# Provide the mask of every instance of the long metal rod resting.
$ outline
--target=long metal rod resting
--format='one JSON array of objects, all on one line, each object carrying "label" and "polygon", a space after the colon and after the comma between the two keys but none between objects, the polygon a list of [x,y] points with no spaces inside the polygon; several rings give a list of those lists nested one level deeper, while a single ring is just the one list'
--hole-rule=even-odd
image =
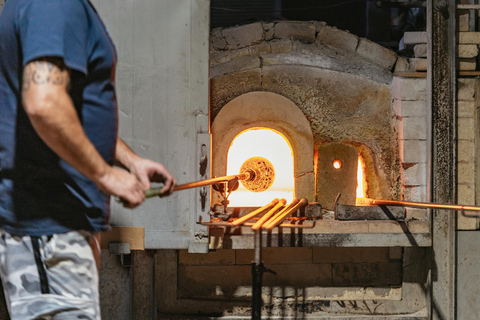
[{"label": "long metal rod resting", "polygon": [[277,199],[275,199],[268,204],[258,209],[257,209],[250,213],[234,221],[233,222],[232,224],[236,226],[239,225],[240,225],[259,214],[264,211],[269,209],[275,206],[280,201],[277,197]]},{"label": "long metal rod resting", "polygon": [[287,218],[287,216],[291,214],[301,208],[307,205],[308,205],[308,200],[304,198],[303,198],[297,202],[294,206],[284,212],[276,218],[272,219],[267,222],[268,226],[267,224],[264,228],[270,230],[279,225]]},{"label": "long metal rod resting", "polygon": [[447,204],[438,204],[432,203],[414,202],[402,201],[388,200],[384,200],[370,199],[366,198],[361,201],[362,204],[373,205],[399,206],[415,207],[420,208],[444,209],[449,210],[455,210],[455,211],[459,210],[470,211],[480,211],[480,207],[472,206],[453,205]]},{"label": "long metal rod resting", "polygon": [[275,212],[286,204],[286,200],[285,199],[281,199],[274,207],[260,218],[252,227],[253,230],[259,230],[263,225]]}]

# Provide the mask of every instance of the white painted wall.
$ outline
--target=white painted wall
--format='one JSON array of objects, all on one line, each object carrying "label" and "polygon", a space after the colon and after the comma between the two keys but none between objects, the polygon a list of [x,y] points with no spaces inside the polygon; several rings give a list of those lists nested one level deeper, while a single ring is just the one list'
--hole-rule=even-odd
[{"label": "white painted wall", "polygon": [[[200,180],[198,153],[200,139],[205,139],[209,151],[208,124],[209,100],[209,0],[152,0],[138,1],[92,0],[117,47],[118,56],[117,81],[120,121],[119,134],[135,152],[142,156],[161,162],[173,173],[179,184]],[[111,221],[113,225],[145,227],[145,247],[150,248],[187,248],[194,237],[203,227],[196,224],[200,201],[198,188],[176,192],[171,197],[150,199],[134,211],[124,209],[114,202]]]}]

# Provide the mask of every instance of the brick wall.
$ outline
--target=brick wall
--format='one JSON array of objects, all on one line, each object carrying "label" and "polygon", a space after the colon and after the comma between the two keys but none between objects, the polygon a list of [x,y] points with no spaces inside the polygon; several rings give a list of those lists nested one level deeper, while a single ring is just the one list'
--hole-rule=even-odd
[{"label": "brick wall", "polygon": [[[428,175],[427,168],[427,164],[429,149],[427,139],[429,132],[429,127],[427,118],[426,87],[426,78],[407,78],[395,77],[392,86],[392,91],[394,111],[394,120],[398,129],[399,149],[400,159],[402,171],[402,182],[404,201],[426,202],[428,200],[427,193],[427,179]],[[406,216],[407,220],[428,220],[427,209],[421,209],[407,208]]]},{"label": "brick wall", "polygon": [[[266,268],[276,271],[276,275],[266,272],[263,277],[264,293],[269,294],[277,298],[287,298],[285,293],[296,288],[313,289],[315,297],[306,297],[311,299],[318,298],[320,290],[323,299],[342,299],[343,295],[349,299],[366,299],[364,287],[399,287],[402,283],[402,248],[317,248],[263,248],[262,255]],[[234,299],[243,299],[251,295],[251,264],[254,258],[254,250],[219,250],[205,254],[191,254],[184,250],[179,250],[178,286],[179,297],[183,298]],[[373,295],[369,299],[382,299],[381,295],[377,296]]]},{"label": "brick wall", "polygon": [[[458,203],[464,205],[476,205],[476,185],[477,181],[476,174],[476,164],[478,136],[478,124],[477,117],[479,80],[472,78],[458,79],[458,92],[457,96],[458,102],[457,134],[458,140],[458,162],[457,187]],[[459,214],[457,224],[458,230],[469,230],[478,228],[478,219],[466,218]]]},{"label": "brick wall", "polygon": [[[426,78],[407,78],[395,77],[392,86],[392,92],[394,100],[394,120],[397,124],[400,149],[400,158],[402,166],[402,184],[404,192],[404,200],[409,201],[425,202],[429,200],[427,195],[428,175],[427,158],[429,151],[427,138],[430,128],[428,124],[427,109],[425,98]],[[478,135],[478,117],[477,110],[479,103],[478,98],[479,80],[474,78],[461,78],[458,80],[457,105],[458,110],[457,117],[457,130],[458,152],[457,167],[458,173],[457,178],[458,198],[457,203],[463,205],[476,205],[476,184],[477,179],[476,166]],[[466,218],[459,215],[457,229],[462,230],[478,229],[478,219]],[[428,220],[427,211],[422,209],[407,208],[407,220]]]}]

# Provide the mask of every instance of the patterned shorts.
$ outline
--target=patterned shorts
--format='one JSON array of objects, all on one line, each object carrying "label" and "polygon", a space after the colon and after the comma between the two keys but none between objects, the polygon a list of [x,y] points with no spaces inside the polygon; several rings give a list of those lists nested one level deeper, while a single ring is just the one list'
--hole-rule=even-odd
[{"label": "patterned shorts", "polygon": [[89,243],[95,236],[87,232],[77,231],[49,236],[34,237],[30,236],[14,236],[0,229],[0,274],[3,284],[6,300],[12,320],[56,320],[73,319],[96,320],[101,319],[99,304],[98,281],[98,271],[94,255]]}]

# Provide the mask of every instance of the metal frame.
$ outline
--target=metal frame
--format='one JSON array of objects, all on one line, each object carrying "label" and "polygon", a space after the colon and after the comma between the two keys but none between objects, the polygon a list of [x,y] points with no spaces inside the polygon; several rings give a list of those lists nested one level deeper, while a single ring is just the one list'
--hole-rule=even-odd
[{"label": "metal frame", "polygon": [[[427,0],[428,57],[429,65],[427,72],[427,100],[431,108],[431,117],[432,133],[431,144],[432,152],[430,164],[431,190],[431,203],[456,203],[456,54],[455,50],[456,4],[455,0]],[[455,294],[456,236],[456,214],[450,214],[444,209],[434,209],[432,213],[432,229],[431,284],[431,319],[455,319]]]}]

